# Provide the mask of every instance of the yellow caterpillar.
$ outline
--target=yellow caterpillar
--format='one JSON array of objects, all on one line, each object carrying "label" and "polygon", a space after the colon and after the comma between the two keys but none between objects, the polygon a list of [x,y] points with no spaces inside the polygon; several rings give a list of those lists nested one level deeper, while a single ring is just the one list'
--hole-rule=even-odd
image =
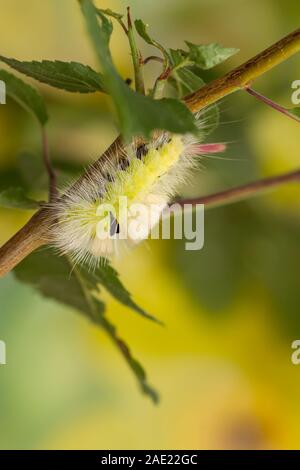
[{"label": "yellow caterpillar", "polygon": [[[150,142],[137,145],[134,141],[121,150],[109,155],[104,155],[102,168],[90,172],[90,177],[84,180],[82,184],[69,191],[52,204],[54,222],[52,228],[51,238],[62,253],[67,253],[77,262],[86,261],[93,265],[97,264],[101,258],[109,258],[118,253],[125,247],[135,244],[148,237],[149,233],[158,222],[163,210],[175,194],[178,189],[179,184],[185,181],[190,169],[195,167],[195,155],[201,153],[201,145],[191,136],[172,135],[166,132],[162,132]],[[126,233],[126,238],[121,236],[128,224],[137,228],[138,235],[133,236],[131,231]],[[122,203],[126,199],[126,221],[122,212]],[[142,205],[144,209],[142,214],[136,210],[136,204]]]}]

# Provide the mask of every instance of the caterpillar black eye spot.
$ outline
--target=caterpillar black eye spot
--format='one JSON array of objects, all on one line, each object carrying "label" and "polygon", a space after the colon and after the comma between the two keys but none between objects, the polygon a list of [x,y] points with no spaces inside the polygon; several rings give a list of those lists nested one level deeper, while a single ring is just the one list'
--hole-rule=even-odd
[{"label": "caterpillar black eye spot", "polygon": [[104,179],[105,177],[106,181],[111,182],[113,182],[113,178],[111,174],[110,173],[106,173],[104,176]]},{"label": "caterpillar black eye spot", "polygon": [[148,151],[147,146],[144,144],[141,145],[137,148],[136,155],[137,158],[140,159],[146,155]]},{"label": "caterpillar black eye spot", "polygon": [[110,236],[113,236],[120,233],[120,227],[118,221],[110,214],[111,223],[110,226]]},{"label": "caterpillar black eye spot", "polygon": [[120,170],[124,171],[128,168],[129,164],[129,160],[125,158],[121,158],[118,163],[118,166]]}]

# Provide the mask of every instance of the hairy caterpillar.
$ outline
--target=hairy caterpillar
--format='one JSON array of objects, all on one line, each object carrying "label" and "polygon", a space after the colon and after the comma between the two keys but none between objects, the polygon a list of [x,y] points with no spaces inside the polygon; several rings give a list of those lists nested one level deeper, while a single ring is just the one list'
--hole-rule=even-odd
[{"label": "hairy caterpillar", "polygon": [[[77,262],[87,262],[95,266],[101,258],[109,258],[121,251],[123,247],[127,247],[146,239],[151,230],[159,221],[162,212],[175,194],[179,185],[186,180],[190,170],[196,167],[194,156],[207,152],[222,151],[225,147],[221,144],[200,145],[203,138],[201,131],[205,126],[205,120],[198,116],[199,135],[197,139],[191,135],[175,135],[165,132],[156,133],[151,141],[145,142],[135,139],[129,144],[115,151],[104,154],[102,165],[90,173],[88,178],[84,179],[80,185],[76,185],[55,201],[50,207],[54,221],[51,228],[51,238],[62,253],[68,254]],[[127,203],[126,224],[134,223],[139,235],[134,236],[129,232],[125,240],[121,236],[125,223],[121,213],[120,204],[125,197]],[[145,210],[142,214],[134,210],[136,203],[144,206]]]}]

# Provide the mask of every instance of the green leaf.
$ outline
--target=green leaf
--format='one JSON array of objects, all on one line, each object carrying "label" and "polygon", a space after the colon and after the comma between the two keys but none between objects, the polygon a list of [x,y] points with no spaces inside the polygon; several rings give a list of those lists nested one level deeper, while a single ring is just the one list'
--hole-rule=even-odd
[{"label": "green leaf", "polygon": [[189,66],[193,66],[194,65],[194,61],[192,61],[189,57],[188,52],[185,51],[181,49],[169,49],[169,56],[171,65],[173,69],[178,69]]},{"label": "green leaf", "polygon": [[[83,313],[90,317],[91,313],[89,300],[86,296],[78,279],[73,270],[67,258],[58,256],[50,249],[34,252],[15,268],[14,272],[19,280],[33,286],[45,297],[54,299]],[[97,314],[101,315],[104,311],[104,305],[98,300],[97,310]]]},{"label": "green leaf", "polygon": [[205,45],[196,45],[187,41],[186,42],[189,49],[188,58],[193,62],[200,68],[204,70],[210,69],[223,62],[233,55],[237,53],[239,50],[235,48],[226,48],[216,43],[213,43]]},{"label": "green leaf", "polygon": [[136,30],[141,37],[150,45],[156,45],[154,40],[150,37],[147,31],[147,26],[141,19],[137,19],[134,23],[135,23]]},{"label": "green leaf", "polygon": [[95,71],[90,67],[76,62],[50,61],[46,60],[40,62],[36,61],[30,61],[26,62],[0,56],[0,60],[7,64],[16,70],[28,76],[48,85],[71,92],[87,93],[91,93],[99,91],[104,92],[104,88],[103,79],[100,74]]},{"label": "green leaf", "polygon": [[[139,314],[151,320],[161,324],[161,322],[153,316],[148,313],[137,305],[132,299],[130,294],[124,286],[120,280],[119,276],[116,270],[106,261],[105,265],[100,266],[95,272],[89,272],[89,277],[92,278],[95,284],[99,284],[107,289],[108,292],[117,300],[124,305],[130,308]],[[83,267],[82,269],[88,269]]]},{"label": "green leaf", "polygon": [[104,22],[103,17],[100,25],[97,18],[97,11],[90,0],[81,0],[82,9],[84,14],[90,35],[102,67],[106,87],[112,97],[117,110],[120,128],[123,137],[127,140],[136,135],[142,135],[149,137],[152,131],[156,129],[168,130],[175,133],[196,132],[196,128],[192,114],[183,103],[173,99],[154,100],[150,98],[135,92],[128,87],[118,73],[113,63],[108,45],[109,33],[108,23]]},{"label": "green leaf", "polygon": [[0,206],[4,208],[12,208],[28,210],[41,208],[38,202],[27,197],[23,189],[21,188],[10,188],[0,192]]},{"label": "green leaf", "polygon": [[129,89],[124,90],[123,100],[124,106],[119,108],[119,114],[123,136],[128,139],[132,136],[142,134],[146,137],[150,137],[152,131],[157,129],[170,131],[176,133],[183,134],[189,132],[197,132],[193,115],[184,104],[177,100],[164,98],[159,100],[155,100],[136,93]]},{"label": "green leaf", "polygon": [[182,69],[175,72],[174,76],[177,80],[181,82],[183,89],[183,96],[187,94],[187,93],[191,93],[199,89],[203,86],[205,85],[205,83],[203,79],[191,70],[190,71],[187,67]]},{"label": "green leaf", "polygon": [[171,72],[167,81],[176,89],[178,98],[182,98],[202,87],[205,83],[199,75],[198,70],[194,67],[194,63],[188,57],[186,52],[179,49],[178,50],[170,49],[169,52],[169,58],[171,66]]},{"label": "green leaf", "polygon": [[4,70],[0,70],[0,80],[4,81],[6,85],[6,94],[16,101],[24,108],[31,113],[37,118],[41,125],[45,125],[48,119],[48,114],[44,102],[42,98],[34,88],[13,75]]},{"label": "green leaf", "polygon": [[147,25],[141,19],[137,19],[134,23],[135,23],[136,30],[141,37],[150,45],[152,45],[156,47],[158,43],[153,39],[150,36],[147,31]]},{"label": "green leaf", "polygon": [[158,396],[156,391],[148,384],[146,374],[143,368],[139,363],[132,355],[126,343],[119,337],[116,329],[105,316],[105,304],[96,298],[94,291],[98,290],[93,277],[87,270],[81,270],[76,266],[66,257],[58,257],[56,253],[50,249],[44,249],[41,251],[34,252],[15,268],[14,272],[18,280],[30,285],[39,291],[45,297],[53,299],[73,308],[83,314],[106,332],[123,356],[136,377],[142,391],[147,395],[156,403],[158,402]]},{"label": "green leaf", "polygon": [[170,75],[168,80],[171,85],[175,87],[179,98],[181,98],[201,88],[205,83],[202,78],[193,71],[188,68],[181,68],[183,69],[174,70]]},{"label": "green leaf", "polygon": [[171,72],[168,81],[177,91],[179,97],[181,98],[201,88],[205,83],[199,74],[199,69],[208,69],[213,67],[223,61],[237,51],[236,49],[223,48],[217,44],[201,45],[198,46],[187,42],[190,51],[185,51],[181,49],[176,50],[172,49],[169,50],[169,56],[171,67]]},{"label": "green leaf", "polygon": [[169,56],[166,49],[158,42],[151,37],[148,33],[147,30],[147,25],[141,19],[137,19],[134,23],[135,23],[135,27],[138,34],[144,39],[146,43],[155,47],[161,51],[165,59],[166,63],[167,66],[169,61]]},{"label": "green leaf", "polygon": [[[172,67],[172,71],[168,80],[171,85],[176,89],[178,97],[181,98],[201,88],[205,83],[203,79],[199,75],[199,69],[192,60],[191,61],[184,51],[170,49],[169,52],[170,60]],[[203,133],[203,137],[208,135],[218,127],[219,123],[219,109],[216,104],[208,107],[205,111],[201,113],[200,118],[203,123],[199,130]]]},{"label": "green leaf", "polygon": [[129,348],[122,338],[118,336],[116,328],[103,316],[101,319],[101,324],[102,328],[106,331],[113,341],[123,356],[136,377],[140,386],[141,390],[146,396],[150,397],[155,404],[159,403],[159,396],[156,390],[149,384],[147,380],[147,376],[144,369],[139,362],[133,357],[131,352]]},{"label": "green leaf", "polygon": [[94,12],[93,11],[94,16],[95,14],[99,16],[101,20],[102,30],[102,37],[104,40],[107,47],[109,46],[109,42],[113,31],[113,25],[111,21],[106,17],[104,13],[100,12],[102,11],[98,9],[98,10],[94,7],[93,6]]}]

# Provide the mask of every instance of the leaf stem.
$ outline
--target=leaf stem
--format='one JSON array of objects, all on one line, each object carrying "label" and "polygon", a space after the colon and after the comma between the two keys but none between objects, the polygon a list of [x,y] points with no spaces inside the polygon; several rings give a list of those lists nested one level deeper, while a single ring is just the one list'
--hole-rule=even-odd
[{"label": "leaf stem", "polygon": [[42,140],[43,154],[43,158],[44,164],[48,174],[49,182],[49,200],[51,201],[56,197],[57,193],[57,182],[55,170],[53,168],[50,157],[48,139],[47,133],[45,128],[43,126],[42,129]]}]

